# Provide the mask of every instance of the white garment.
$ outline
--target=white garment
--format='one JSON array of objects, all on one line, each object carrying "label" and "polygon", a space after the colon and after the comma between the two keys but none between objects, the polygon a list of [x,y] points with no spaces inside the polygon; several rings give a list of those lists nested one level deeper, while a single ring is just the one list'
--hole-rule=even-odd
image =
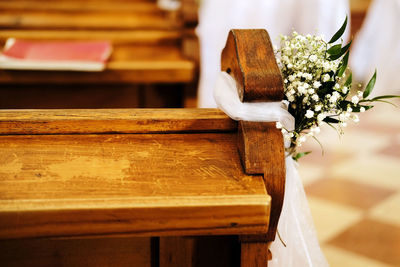
[{"label": "white garment", "polygon": [[[290,156],[285,159],[286,167],[286,176],[284,201],[280,218],[278,225],[278,231],[286,245],[285,248],[277,236],[271,247],[272,259],[267,265],[274,267],[324,267],[329,266],[320,248],[308,203],[300,177],[297,170],[296,164]],[[257,103],[244,103],[240,102],[235,82],[233,78],[225,72],[219,72],[216,85],[214,89],[214,96],[219,108],[234,120],[259,121],[271,122],[278,121],[286,128],[290,130],[294,128],[294,118],[288,111],[284,109],[281,102]],[[291,144],[289,142],[284,145],[287,147]]]},{"label": "white garment", "polygon": [[[198,94],[198,107],[216,107],[212,92],[218,75],[220,71],[220,60],[221,52],[225,45],[228,34],[230,29],[261,28],[268,30],[272,43],[277,43],[280,34],[288,35],[294,30],[302,34],[314,33],[323,34],[329,39],[340,27],[344,20],[346,14],[350,14],[348,0],[202,0],[199,12],[199,24],[197,31],[200,43],[201,63],[200,80]],[[349,36],[347,31],[344,36]]]},{"label": "white garment", "polygon": [[400,70],[400,0],[375,0],[370,7],[362,28],[356,37],[350,55],[350,65],[352,69],[355,80],[362,82],[366,85],[377,68],[377,77],[374,91],[370,94],[373,96],[387,94],[400,94],[400,78],[399,74]]}]

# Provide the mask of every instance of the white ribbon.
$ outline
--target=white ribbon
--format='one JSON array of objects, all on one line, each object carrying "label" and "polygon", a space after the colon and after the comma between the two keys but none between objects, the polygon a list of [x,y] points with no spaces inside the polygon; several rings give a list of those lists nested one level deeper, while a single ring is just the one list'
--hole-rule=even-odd
[{"label": "white ribbon", "polygon": [[[286,179],[284,201],[278,225],[278,231],[283,241],[286,245],[286,248],[277,236],[271,246],[272,258],[268,265],[274,267],[280,266],[289,267],[320,267],[329,266],[320,248],[308,203],[301,180],[294,161],[290,156],[285,159],[286,165]],[[278,121],[289,131],[294,129],[294,118],[287,110],[285,105],[281,102],[249,103],[242,103],[239,98],[237,91],[236,84],[233,78],[225,72],[221,72],[217,80],[216,86],[214,90],[214,97],[218,107],[234,120],[256,121],[263,122],[271,122]],[[285,144],[286,148],[290,143]]]},{"label": "white ribbon", "polygon": [[219,108],[234,120],[241,120],[263,122],[273,122],[280,121],[285,128],[291,132],[294,128],[294,118],[287,110],[286,105],[281,102],[266,102],[244,103],[240,101],[237,90],[235,81],[227,72],[221,72],[217,80],[214,92],[214,98]]}]

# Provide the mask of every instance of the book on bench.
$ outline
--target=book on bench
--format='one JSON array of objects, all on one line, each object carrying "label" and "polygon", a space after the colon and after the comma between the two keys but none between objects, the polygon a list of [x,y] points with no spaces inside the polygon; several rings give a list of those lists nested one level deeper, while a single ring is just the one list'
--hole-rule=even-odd
[{"label": "book on bench", "polygon": [[42,70],[61,71],[65,70],[70,71],[101,71],[105,69],[105,64],[111,53],[112,49],[110,42],[106,41],[32,41],[9,38],[6,43],[0,57],[0,68],[5,69],[34,70]]}]

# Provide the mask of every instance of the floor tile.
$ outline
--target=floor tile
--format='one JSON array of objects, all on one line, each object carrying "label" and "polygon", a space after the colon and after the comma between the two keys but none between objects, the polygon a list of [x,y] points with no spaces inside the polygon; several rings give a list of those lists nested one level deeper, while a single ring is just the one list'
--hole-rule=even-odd
[{"label": "floor tile", "polygon": [[388,156],[395,157],[399,158],[400,161],[400,140],[394,137],[393,137],[391,141],[384,147],[377,152],[379,153]]},{"label": "floor tile", "polygon": [[328,201],[315,197],[308,196],[310,207],[318,235],[318,239],[322,242],[332,238],[347,228],[361,220],[363,212],[361,209],[357,209],[352,207],[340,205],[332,202]]},{"label": "floor tile", "polygon": [[382,262],[396,266],[400,266],[400,228],[389,224],[385,224],[375,220],[365,219],[347,229],[328,242],[328,244],[347,250],[351,251]]},{"label": "floor tile", "polygon": [[333,178],[350,179],[355,181],[377,186],[385,187],[389,189],[400,189],[400,160],[397,158],[388,157],[371,154],[370,156],[358,157],[351,161],[336,164],[329,175]]},{"label": "floor tile", "polygon": [[360,129],[356,126],[352,127],[349,127],[349,129],[345,129],[344,134],[341,139],[339,143],[331,151],[345,151],[349,153],[356,154],[362,154],[369,153],[385,146],[390,142],[391,135],[386,135],[378,134]]},{"label": "floor tile", "polygon": [[381,203],[373,208],[369,213],[369,216],[377,220],[388,223],[393,224],[400,226],[400,191],[396,194],[391,196]]},{"label": "floor tile", "polygon": [[322,245],[322,249],[331,267],[347,267],[345,266],[354,267],[390,267],[390,265],[374,260],[352,252],[328,245]]},{"label": "floor tile", "polygon": [[365,210],[379,203],[397,191],[395,191],[390,189],[374,186],[345,179],[323,178],[309,185],[305,188],[308,196],[316,196],[323,199],[328,200],[345,205],[349,205],[358,208],[365,209]]},{"label": "floor tile", "polygon": [[320,148],[315,148],[317,149],[300,150],[303,151],[311,151],[313,152],[309,154],[299,160],[299,162],[300,166],[304,164],[312,164],[317,166],[324,167],[328,169],[335,164],[347,161],[352,157],[353,157],[353,153],[348,151],[343,150],[341,151],[337,151],[334,153],[328,152],[324,152],[326,153],[322,154]]},{"label": "floor tile", "polygon": [[[375,107],[371,110],[361,115],[364,115],[360,118],[361,122],[364,118],[370,124],[375,126],[374,128],[378,130],[382,127],[389,126],[393,128],[399,129],[400,125],[400,109],[387,104],[381,104],[375,105]],[[396,100],[398,101],[394,101],[396,105],[400,105],[400,101]]]}]

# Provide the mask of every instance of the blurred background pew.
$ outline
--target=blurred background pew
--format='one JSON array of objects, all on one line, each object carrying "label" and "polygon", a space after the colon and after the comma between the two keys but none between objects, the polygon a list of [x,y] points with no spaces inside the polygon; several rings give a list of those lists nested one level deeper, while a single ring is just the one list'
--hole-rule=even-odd
[{"label": "blurred background pew", "polygon": [[[198,0],[182,0],[180,9],[173,11],[168,11],[158,8],[156,0],[118,0],[114,1],[104,0],[89,0],[84,2],[75,0],[15,0],[0,2],[0,45],[3,46],[8,37],[33,40],[109,40],[113,46],[113,52],[104,72],[29,71],[0,70],[0,108],[65,108],[162,107],[196,107],[196,94],[199,71],[199,48],[195,30],[198,20]],[[351,18],[351,36],[355,35],[361,27],[371,0],[350,0]]]},{"label": "blurred background pew", "polygon": [[100,108],[123,107],[181,107],[185,105],[185,95],[194,95],[197,80],[198,50],[194,29],[196,25],[194,2],[182,3],[182,8],[176,11],[164,11],[159,8],[155,0],[136,0],[132,1],[120,0],[113,1],[101,0],[78,1],[74,0],[59,0],[53,1],[37,0],[0,1],[0,42],[2,46],[8,37],[33,40],[107,40],[112,43],[113,51],[104,72],[50,71],[32,71],[0,70],[0,85],[1,91],[0,108]]}]

